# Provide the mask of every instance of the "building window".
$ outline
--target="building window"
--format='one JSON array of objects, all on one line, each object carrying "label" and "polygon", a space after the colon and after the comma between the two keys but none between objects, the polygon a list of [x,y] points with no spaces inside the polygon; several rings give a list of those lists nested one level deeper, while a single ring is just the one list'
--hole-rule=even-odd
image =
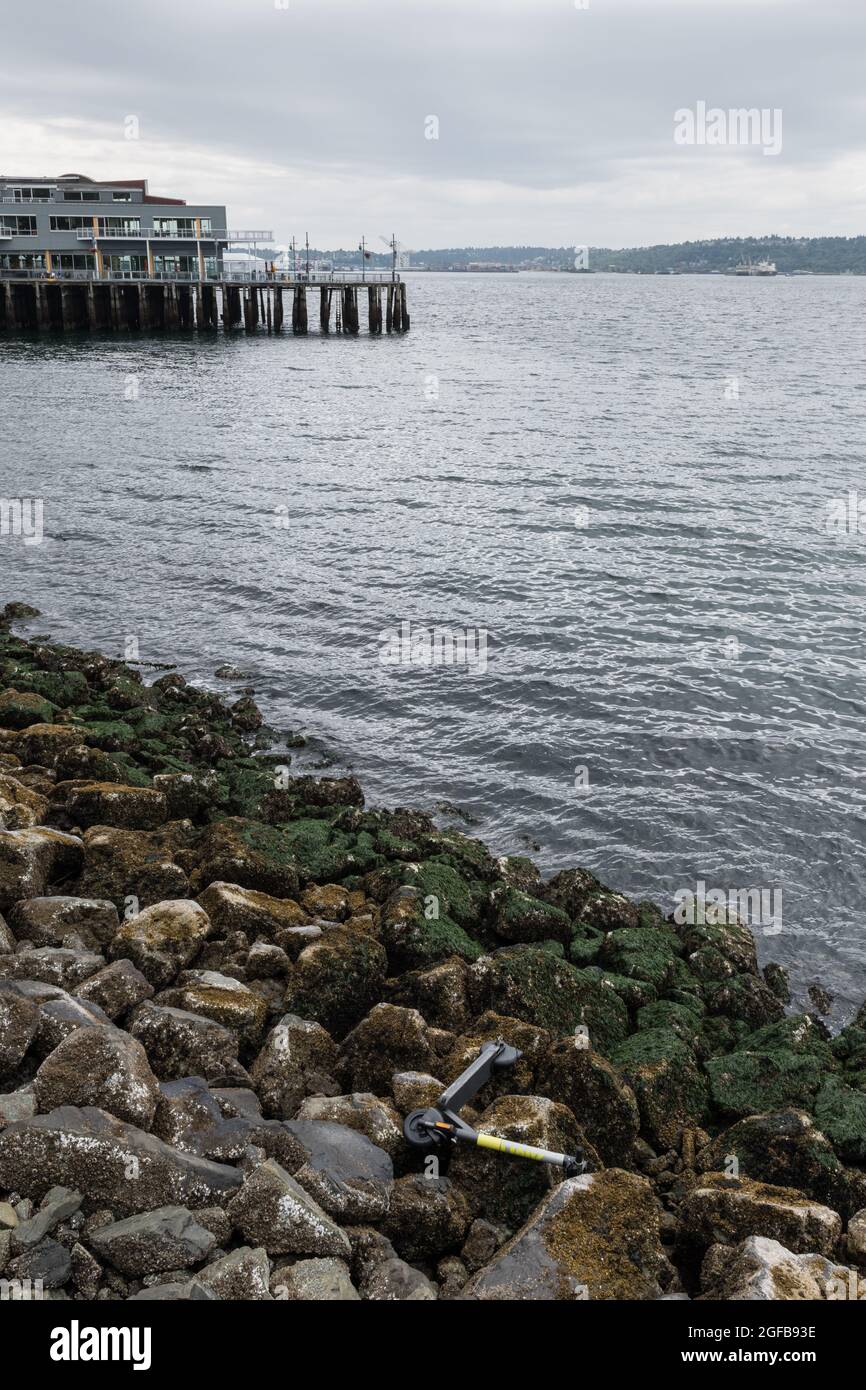
[{"label": "building window", "polygon": [[156,273],[173,274],[189,274],[198,272],[198,262],[196,257],[188,256],[156,255],[154,259],[154,268]]},{"label": "building window", "polygon": [[185,238],[195,235],[195,220],[191,218],[154,218],[154,237]]},{"label": "building window", "polygon": [[132,194],[128,191],[116,191],[112,193],[112,199],[114,202],[127,203],[132,203]]},{"label": "building window", "polygon": [[4,254],[0,253],[0,269],[9,270],[40,270],[45,268],[45,260],[44,253],[10,253]]},{"label": "building window", "polygon": [[101,195],[98,191],[82,190],[65,190],[63,194],[64,201],[80,202],[85,201],[96,202],[100,201]]},{"label": "building window", "polygon": [[63,231],[92,230],[93,222],[92,216],[67,216],[59,215],[50,217],[50,230],[55,231]]},{"label": "building window", "polygon": [[55,270],[74,270],[93,271],[95,264],[93,255],[85,253],[56,253],[52,254],[52,265]]},{"label": "building window", "polygon": [[112,255],[103,257],[104,270],[113,274],[143,274],[148,272],[147,258],[143,255]]},{"label": "building window", "polygon": [[98,221],[100,235],[106,236],[131,236],[138,237],[141,233],[141,226],[140,219],[136,218],[108,217],[100,217]]},{"label": "building window", "polygon": [[14,236],[33,236],[37,235],[36,220],[35,216],[17,215],[1,215],[0,220],[0,231],[4,231]]},{"label": "building window", "polygon": [[12,188],[11,192],[15,202],[46,201],[50,200],[51,192],[50,188],[41,186],[24,186]]}]

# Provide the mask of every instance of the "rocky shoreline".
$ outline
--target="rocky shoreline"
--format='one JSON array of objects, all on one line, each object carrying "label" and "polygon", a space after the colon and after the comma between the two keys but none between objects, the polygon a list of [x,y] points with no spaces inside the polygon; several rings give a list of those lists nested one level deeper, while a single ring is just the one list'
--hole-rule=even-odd
[{"label": "rocky shoreline", "polygon": [[[22,604],[7,604],[0,631],[0,1286],[61,1300],[168,1299],[413,1300],[450,1299],[828,1299],[866,1296],[866,1006],[833,1038],[816,1015],[788,1013],[784,971],[758,967],[752,933],[740,923],[676,925],[650,903],[635,904],[578,867],[545,880],[528,857],[494,858],[483,844],[414,810],[368,810],[357,779],[291,776],[285,741],[265,726],[249,690],[228,703],[169,672],[149,685],[126,663],[14,634],[12,623],[39,615]],[[558,1151],[586,1150],[593,1171],[564,1181],[557,1170],[471,1149],[458,1151],[446,1177],[431,1177],[402,1137],[403,1115],[432,1101],[488,1040],[501,1038],[524,1053],[514,1070],[491,1081],[466,1117],[482,1131]]]}]

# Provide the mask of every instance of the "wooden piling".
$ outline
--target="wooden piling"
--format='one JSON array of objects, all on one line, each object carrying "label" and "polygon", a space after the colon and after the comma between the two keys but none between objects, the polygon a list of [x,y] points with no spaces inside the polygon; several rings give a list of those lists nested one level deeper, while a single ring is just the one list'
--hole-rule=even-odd
[{"label": "wooden piling", "polygon": [[380,295],[378,286],[368,286],[368,330],[371,335],[377,335],[381,333],[381,306]]},{"label": "wooden piling", "polygon": [[292,320],[293,332],[298,335],[306,335],[308,331],[308,321],[306,295],[306,287],[297,285],[294,290]]},{"label": "wooden piling", "polygon": [[74,331],[89,328],[89,321],[87,299],[84,285],[71,284],[62,286],[61,291],[62,317],[64,329]]},{"label": "wooden piling", "polygon": [[320,289],[320,332],[324,335],[330,334],[331,295],[331,291],[323,285]]}]

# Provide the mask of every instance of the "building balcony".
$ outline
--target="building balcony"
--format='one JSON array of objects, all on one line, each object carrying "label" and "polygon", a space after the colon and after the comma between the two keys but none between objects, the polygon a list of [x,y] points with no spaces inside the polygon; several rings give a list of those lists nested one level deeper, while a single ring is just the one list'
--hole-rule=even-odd
[{"label": "building balcony", "polygon": [[74,235],[78,241],[108,240],[119,241],[139,240],[197,242],[218,242],[241,245],[273,242],[273,231],[229,231],[225,229],[213,229],[199,233],[194,230],[161,231],[151,228],[134,228],[93,231],[93,228],[80,228],[60,235]]}]

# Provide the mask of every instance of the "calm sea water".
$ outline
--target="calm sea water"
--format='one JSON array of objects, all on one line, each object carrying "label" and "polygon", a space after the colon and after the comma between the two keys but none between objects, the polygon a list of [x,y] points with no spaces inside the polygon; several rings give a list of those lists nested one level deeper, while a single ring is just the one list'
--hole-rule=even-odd
[{"label": "calm sea water", "polygon": [[[248,671],[269,720],[311,736],[310,758],[358,773],[375,803],[460,806],[499,852],[535,852],[545,870],[582,863],[616,886],[671,907],[678,889],[782,889],[782,931],[757,930],[762,958],[784,960],[800,993],[817,979],[836,992],[838,1021],[866,996],[864,682],[866,534],[827,531],[828,504],[866,486],[866,281],[849,279],[557,276],[411,275],[412,332],[404,339],[5,339],[0,346],[0,422],[4,495],[44,498],[45,543],[0,542],[3,591],[45,611],[37,629],[119,655],[132,635],[144,660],[167,661],[219,689],[213,670],[227,660]],[[489,630],[488,670],[383,666],[380,632],[403,622]]]}]

